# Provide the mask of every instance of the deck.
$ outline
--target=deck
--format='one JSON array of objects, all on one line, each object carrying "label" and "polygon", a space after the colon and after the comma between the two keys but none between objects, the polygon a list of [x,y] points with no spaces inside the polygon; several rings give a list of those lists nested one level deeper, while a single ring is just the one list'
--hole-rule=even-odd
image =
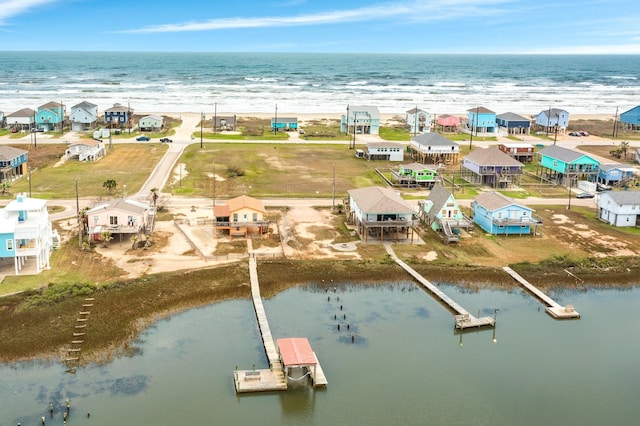
[{"label": "deck", "polygon": [[547,295],[527,281],[516,272],[509,267],[503,267],[503,270],[513,277],[516,281],[542,302],[546,305],[545,311],[554,318],[559,319],[580,319],[580,314],[574,310],[573,305],[562,306],[552,299]]},{"label": "deck", "polygon": [[490,326],[495,326],[495,317],[484,317],[478,318],[473,316],[469,312],[434,285],[427,280],[395,255],[395,253],[389,244],[385,244],[385,248],[387,252],[396,263],[404,269],[411,275],[430,293],[440,302],[442,303],[455,313],[455,328],[461,330],[470,328],[474,328]]},{"label": "deck", "polygon": [[326,387],[328,383],[323,370],[314,352],[314,356],[316,360],[315,373],[312,369],[311,373],[311,377],[314,387]]}]

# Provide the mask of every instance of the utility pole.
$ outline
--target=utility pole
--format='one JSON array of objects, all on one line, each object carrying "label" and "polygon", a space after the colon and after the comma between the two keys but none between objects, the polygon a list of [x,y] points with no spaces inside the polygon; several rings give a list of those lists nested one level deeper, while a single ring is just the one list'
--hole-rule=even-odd
[{"label": "utility pole", "polygon": [[336,187],[336,178],[335,167],[335,163],[333,163],[333,179],[332,198],[332,211],[335,210],[335,205]]},{"label": "utility pole", "polygon": [[273,126],[274,126],[273,132],[274,130],[274,136],[277,132],[278,125],[277,116],[277,104],[275,104],[275,114]]},{"label": "utility pole", "polygon": [[547,116],[547,121],[546,136],[548,137],[549,134],[549,130],[551,123],[550,119],[551,115],[551,106],[549,106],[549,108]]},{"label": "utility pole", "polygon": [[216,134],[217,120],[217,102],[214,102],[214,112],[213,129],[213,133]]},{"label": "utility pole", "polygon": [[203,149],[203,131],[204,121],[205,117],[203,112],[201,110],[201,114],[200,131],[200,149]]},{"label": "utility pole", "polygon": [[75,182],[76,204],[77,219],[78,223],[79,231],[79,248],[82,248],[83,238],[83,227],[84,225],[81,219],[79,211],[79,206],[78,185],[78,180],[76,177]]},{"label": "utility pole", "polygon": [[614,124],[612,137],[615,138],[617,137],[617,129],[618,111],[618,107],[616,107],[616,111],[614,120]]}]

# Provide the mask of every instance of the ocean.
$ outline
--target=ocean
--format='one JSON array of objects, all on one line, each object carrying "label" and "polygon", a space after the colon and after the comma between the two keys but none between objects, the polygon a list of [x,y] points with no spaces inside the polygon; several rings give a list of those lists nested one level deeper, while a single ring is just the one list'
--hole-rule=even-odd
[{"label": "ocean", "polygon": [[401,114],[415,106],[435,114],[450,113],[459,114],[481,105],[498,113],[509,112],[535,114],[550,107],[562,108],[573,114],[615,115],[617,107],[622,112],[640,104],[640,56],[626,55],[460,55],[261,53],[3,52],[0,70],[0,110],[9,113],[26,107],[35,109],[51,100],[71,106],[85,100],[97,104],[100,112],[116,103],[127,104],[137,112],[206,112],[216,110],[220,113],[269,113],[273,111],[304,114],[345,112],[348,104],[378,106],[382,113]]}]

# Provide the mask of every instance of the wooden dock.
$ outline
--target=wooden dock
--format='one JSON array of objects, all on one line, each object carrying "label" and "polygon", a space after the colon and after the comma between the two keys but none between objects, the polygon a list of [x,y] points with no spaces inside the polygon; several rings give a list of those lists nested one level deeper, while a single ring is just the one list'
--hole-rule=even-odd
[{"label": "wooden dock", "polygon": [[471,328],[485,327],[488,326],[495,327],[495,318],[490,316],[478,318],[473,316],[469,312],[443,292],[436,286],[431,283],[404,262],[397,257],[390,244],[385,244],[385,248],[387,252],[396,263],[404,269],[412,276],[430,293],[440,302],[442,303],[455,313],[454,322],[455,328],[461,330]]},{"label": "wooden dock", "polygon": [[574,310],[573,305],[562,306],[556,302],[543,292],[538,289],[509,267],[505,266],[503,270],[513,277],[517,282],[532,294],[544,304],[545,304],[545,311],[554,318],[559,319],[580,319],[580,314]]},{"label": "wooden dock", "polygon": [[314,387],[326,387],[328,383],[324,373],[315,353],[314,352],[314,356],[316,360],[316,364],[315,369],[311,370],[311,376]]}]

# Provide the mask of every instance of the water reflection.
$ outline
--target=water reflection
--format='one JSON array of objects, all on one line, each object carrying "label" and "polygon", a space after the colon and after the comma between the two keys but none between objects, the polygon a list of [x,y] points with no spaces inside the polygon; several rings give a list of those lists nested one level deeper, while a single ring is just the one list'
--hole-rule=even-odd
[{"label": "water reflection", "polygon": [[39,424],[40,416],[48,416],[49,402],[55,403],[54,422],[61,425],[65,399],[72,400],[71,419],[74,425],[153,424],[356,424],[383,425],[403,423],[505,425],[524,424],[634,424],[640,413],[635,399],[640,372],[635,366],[640,343],[632,338],[640,326],[635,310],[640,300],[640,289],[575,291],[553,293],[560,303],[573,303],[583,316],[580,321],[556,321],[539,309],[540,303],[525,293],[493,290],[467,291],[445,284],[443,290],[469,311],[491,316],[498,309],[497,328],[455,333],[452,315],[423,291],[410,290],[410,282],[371,287],[339,284],[329,294],[316,285],[291,289],[264,301],[274,337],[308,337],[329,380],[327,390],[315,390],[297,383],[288,392],[235,396],[232,378],[233,368],[268,367],[249,300],[226,302],[190,311],[159,323],[137,342],[141,354],[117,359],[104,366],[81,367],[75,376],[65,373],[63,365],[31,363],[0,367],[0,424]]}]

